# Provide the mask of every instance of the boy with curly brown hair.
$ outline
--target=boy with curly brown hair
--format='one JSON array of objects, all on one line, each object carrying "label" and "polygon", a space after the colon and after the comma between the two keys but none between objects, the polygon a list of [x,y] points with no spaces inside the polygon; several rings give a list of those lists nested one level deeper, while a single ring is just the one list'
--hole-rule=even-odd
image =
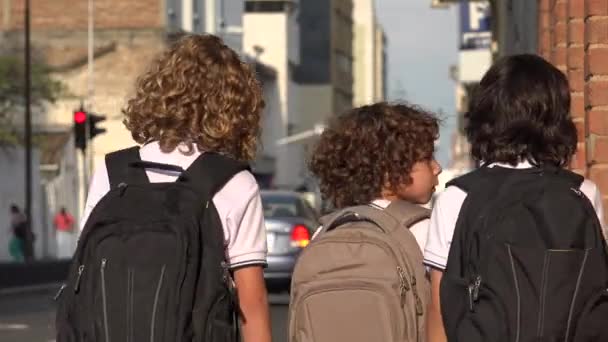
[{"label": "boy with curly brown hair", "polygon": [[[243,163],[252,161],[255,157],[260,129],[260,116],[264,105],[261,86],[252,67],[248,65],[218,37],[211,35],[186,35],[175,42],[151,64],[146,72],[137,80],[135,95],[129,99],[123,111],[125,125],[135,141],[141,145],[138,150],[141,161],[168,164],[186,170],[205,154],[221,155]],[[245,170],[237,173],[215,192],[212,199],[223,232],[225,261],[238,291],[238,304],[242,320],[242,333],[245,341],[267,342],[271,340],[268,303],[263,273],[267,255],[266,234],[262,204],[258,185],[251,171]],[[111,189],[108,168],[103,163],[96,171],[92,179],[81,226],[83,227],[94,208]],[[180,172],[149,167],[145,169],[146,180],[152,183],[168,183],[180,180]],[[203,324],[215,324],[212,318]],[[214,332],[207,332],[211,337]]]},{"label": "boy with curly brown hair", "polygon": [[434,158],[434,143],[438,136],[438,119],[432,114],[417,107],[404,104],[391,104],[382,102],[353,109],[335,118],[321,136],[310,163],[311,172],[318,178],[322,195],[333,204],[337,211],[322,217],[322,224],[309,245],[300,255],[292,276],[289,334],[291,342],[304,341],[314,336],[315,341],[391,341],[424,342],[426,307],[431,293],[422,255],[431,211],[420,206],[430,201],[442,169]]},{"label": "boy with curly brown hair", "polygon": [[[391,104],[383,102],[353,109],[334,119],[322,135],[313,153],[310,164],[310,170],[318,178],[322,195],[337,209],[358,205],[368,204],[385,209],[391,201],[402,200],[421,205],[429,202],[438,183],[438,176],[441,172],[441,167],[434,158],[435,141],[438,137],[438,119],[435,115],[415,106],[404,104]],[[428,219],[414,225],[411,229],[422,249],[425,245],[428,227]]]}]

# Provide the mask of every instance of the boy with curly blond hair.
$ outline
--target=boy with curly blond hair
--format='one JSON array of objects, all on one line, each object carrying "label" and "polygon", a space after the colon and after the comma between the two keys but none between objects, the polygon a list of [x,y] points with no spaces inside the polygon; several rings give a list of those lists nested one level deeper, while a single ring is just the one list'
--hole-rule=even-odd
[{"label": "boy with curly blond hair", "polygon": [[[252,67],[248,65],[218,37],[211,35],[186,35],[176,41],[150,65],[147,71],[137,80],[135,95],[129,99],[123,111],[125,125],[135,141],[142,146],[137,151],[142,162],[153,162],[144,170],[149,183],[167,183],[181,180],[179,169],[186,170],[202,156],[214,154],[244,163],[254,160],[260,131],[260,116],[264,105],[261,86]],[[248,169],[237,173],[215,192],[211,202],[201,203],[201,207],[215,206],[223,235],[225,258],[221,265],[229,270],[238,294],[238,309],[241,315],[242,333],[245,342],[271,341],[267,295],[263,275],[267,251],[265,226],[259,188],[255,178]],[[103,163],[94,174],[86,203],[82,226],[98,203],[111,189],[108,170]],[[201,324],[207,326],[206,336],[214,338],[214,318],[210,312],[207,321]],[[154,163],[174,165],[176,170],[156,168]],[[137,283],[138,274],[130,274],[132,285]],[[198,279],[203,285],[211,283],[209,279]],[[231,333],[222,329],[222,335]],[[224,170],[214,170],[220,174]]]}]

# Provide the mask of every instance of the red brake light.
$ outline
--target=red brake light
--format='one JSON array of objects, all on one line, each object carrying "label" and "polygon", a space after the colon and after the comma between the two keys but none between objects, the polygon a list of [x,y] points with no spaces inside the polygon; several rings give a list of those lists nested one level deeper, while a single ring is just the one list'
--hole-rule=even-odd
[{"label": "red brake light", "polygon": [[291,234],[291,241],[292,246],[297,247],[305,247],[309,244],[310,240],[310,234],[308,228],[303,225],[297,225],[293,227]]}]

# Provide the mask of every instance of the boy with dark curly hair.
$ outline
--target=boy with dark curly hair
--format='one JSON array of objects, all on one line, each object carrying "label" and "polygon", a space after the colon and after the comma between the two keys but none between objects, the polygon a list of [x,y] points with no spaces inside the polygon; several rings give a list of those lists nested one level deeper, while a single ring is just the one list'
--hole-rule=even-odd
[{"label": "boy with dark curly hair", "polygon": [[[529,181],[523,188],[521,203],[527,198],[538,198],[535,202],[558,205],[574,193],[583,199],[580,205],[589,200],[601,225],[603,220],[602,198],[596,185],[588,180],[579,179],[574,186],[567,182],[578,177],[561,169],[569,166],[577,147],[577,132],[570,113],[570,89],[565,75],[545,60],[535,55],[517,55],[500,59],[488,70],[471,100],[465,130],[471,146],[472,157],[482,167],[465,176],[472,185],[466,192],[461,187],[449,184],[435,200],[424,256],[426,265],[430,267],[432,295],[428,318],[428,341],[497,341],[492,337],[472,337],[473,331],[481,333],[484,329],[482,324],[468,330],[465,326],[458,328],[460,338],[455,338],[456,327],[452,326],[453,330],[445,329],[441,314],[463,318],[462,314],[453,303],[454,298],[444,292],[444,283],[454,275],[444,275],[450,263],[463,263],[463,268],[453,266],[454,272],[464,274],[466,265],[477,261],[462,259],[465,252],[472,253],[482,248],[482,240],[490,240],[502,233],[499,224],[520,219],[517,223],[524,230],[523,234],[511,234],[509,239],[517,239],[519,235],[525,236],[527,245],[532,244],[535,229],[561,214],[555,209],[542,214],[534,205],[526,202],[527,209],[508,214],[497,204],[501,193],[516,196],[517,179]],[[466,306],[467,312],[484,312],[482,320],[495,323],[494,327],[504,328],[508,323],[505,317],[495,317],[484,307],[477,307],[478,291],[496,291],[487,289],[486,275],[479,274],[468,288],[472,294]],[[491,220],[492,232],[475,239],[468,229],[499,213],[503,219]],[[519,328],[517,338],[503,334],[499,328],[491,329],[504,340],[520,339]],[[541,194],[551,192],[564,197],[553,202]],[[499,264],[488,264],[487,270],[502,269]],[[507,307],[515,306],[514,301],[505,299]],[[563,227],[553,226],[562,230],[561,237],[568,235]],[[455,297],[467,294],[463,287]],[[552,181],[557,178],[551,186],[542,183]],[[479,262],[483,262],[491,259],[480,257]],[[505,246],[501,242],[493,251]],[[518,285],[509,283],[510,288],[515,289]],[[484,193],[483,201],[475,200]],[[457,222],[468,223],[457,227]],[[539,220],[536,226],[531,226],[535,220]],[[537,190],[536,185],[545,187]],[[565,190],[558,193],[560,186]],[[510,186],[502,187],[509,181]],[[565,247],[556,249],[567,251]],[[476,268],[486,269],[485,265]],[[512,272],[516,270],[514,262]],[[474,242],[478,247],[471,247]],[[529,217],[527,211],[533,212]]]},{"label": "boy with dark curly hair", "polygon": [[322,225],[315,234],[309,246],[300,255],[292,276],[292,281],[289,332],[291,342],[302,341],[313,335],[316,341],[391,341],[424,342],[426,311],[430,290],[422,253],[428,230],[430,210],[421,206],[431,201],[441,168],[434,158],[435,141],[438,137],[438,120],[435,115],[415,106],[382,102],[355,108],[333,119],[321,136],[310,161],[310,170],[318,179],[323,197],[332,203],[336,211],[321,218]]},{"label": "boy with dark curly hair", "polygon": [[[213,152],[243,162],[252,161],[255,156],[260,129],[260,116],[264,105],[261,87],[252,68],[240,59],[236,52],[231,49],[218,37],[211,35],[186,35],[175,42],[151,64],[147,71],[137,80],[135,95],[129,99],[123,111],[125,125],[136,142],[140,144],[139,155],[142,161],[175,165],[185,170],[205,153]],[[268,303],[263,273],[267,253],[265,225],[259,187],[251,171],[240,171],[216,192],[212,199],[222,226],[227,266],[232,272],[238,295],[244,341],[271,341]],[[106,165],[101,164],[92,179],[81,226],[85,224],[94,207],[111,189]],[[179,172],[148,168],[145,173],[150,183],[174,182],[180,176]]]},{"label": "boy with dark curly hair", "polygon": [[[310,163],[310,170],[318,179],[323,197],[331,202],[336,209],[352,206],[370,204],[379,208],[386,208],[393,200],[403,200],[420,205],[427,204],[431,199],[438,182],[438,176],[441,172],[441,167],[434,158],[435,141],[438,137],[438,120],[436,116],[417,107],[405,104],[391,104],[382,102],[353,109],[335,118],[323,133],[313,153]],[[411,228],[421,248],[425,248],[428,220],[423,220]]]}]

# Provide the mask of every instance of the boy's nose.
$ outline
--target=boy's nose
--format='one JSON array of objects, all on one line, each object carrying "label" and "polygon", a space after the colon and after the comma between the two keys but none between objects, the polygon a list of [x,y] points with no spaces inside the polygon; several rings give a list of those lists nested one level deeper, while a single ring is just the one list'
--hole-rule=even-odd
[{"label": "boy's nose", "polygon": [[435,160],[434,161],[434,172],[437,177],[442,172],[442,168],[440,164]]}]

